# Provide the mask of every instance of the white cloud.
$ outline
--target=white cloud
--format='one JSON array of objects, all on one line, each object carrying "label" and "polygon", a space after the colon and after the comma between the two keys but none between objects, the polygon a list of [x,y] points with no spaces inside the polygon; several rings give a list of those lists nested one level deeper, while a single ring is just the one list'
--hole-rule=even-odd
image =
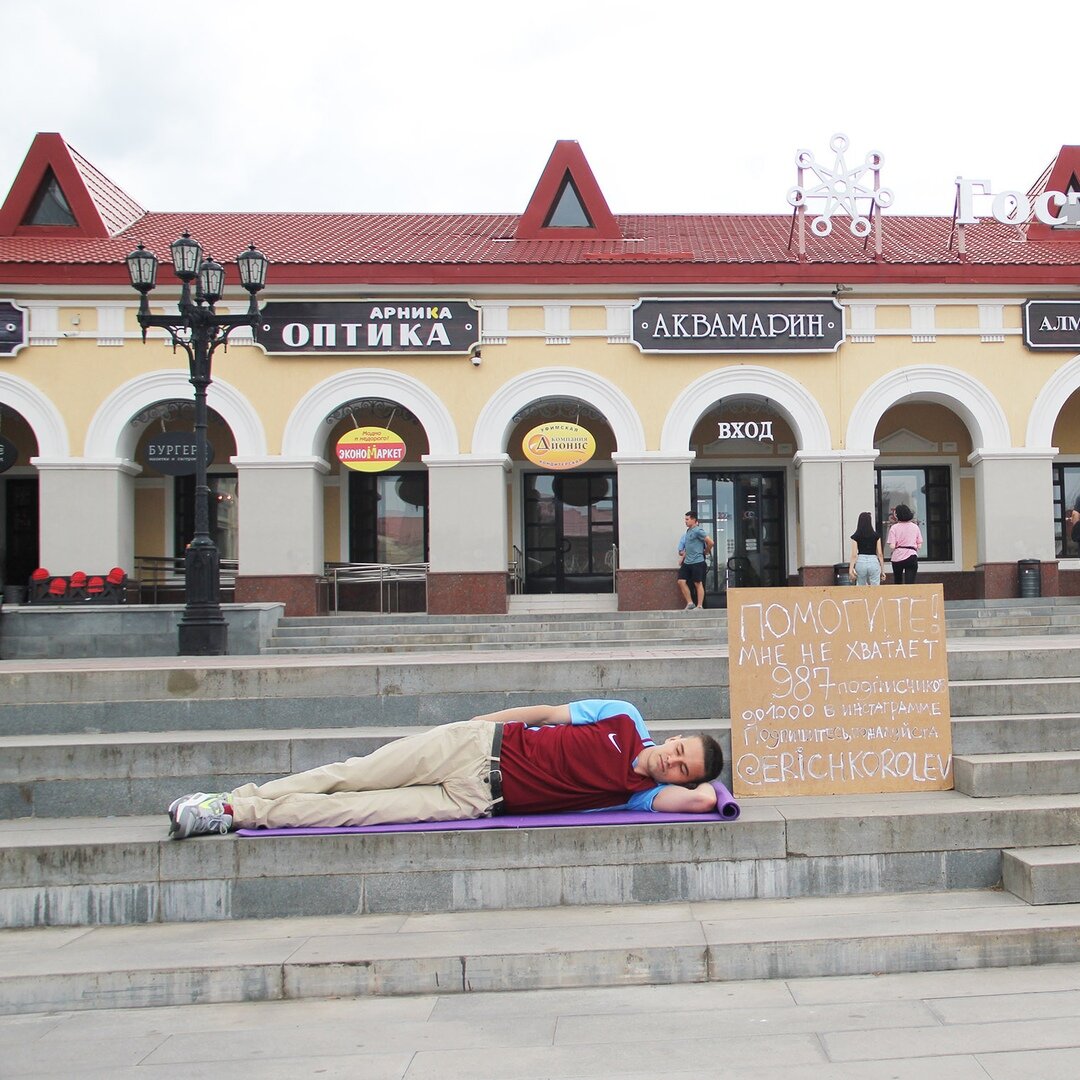
[{"label": "white cloud", "polygon": [[1047,63],[1043,47],[1018,48],[1014,29],[999,20],[976,20],[967,7],[913,0],[904,6],[867,5],[851,11],[776,0],[741,6],[698,0],[666,3],[551,0],[542,5],[470,0],[449,4],[418,0],[379,5],[330,0],[235,2],[204,9],[128,0],[39,0],[32,5],[2,0],[6,56],[0,68],[0,190],[7,190],[36,131],[56,131],[149,210],[522,211],[556,138],[579,139],[614,212],[788,212],[784,194],[795,182],[794,152],[803,146],[825,160],[831,134],[846,131],[855,156],[876,148],[885,155],[881,181],[896,192],[895,212],[949,214],[957,174],[990,178],[997,188],[1027,188],[1071,134],[1067,129],[1068,65]]}]

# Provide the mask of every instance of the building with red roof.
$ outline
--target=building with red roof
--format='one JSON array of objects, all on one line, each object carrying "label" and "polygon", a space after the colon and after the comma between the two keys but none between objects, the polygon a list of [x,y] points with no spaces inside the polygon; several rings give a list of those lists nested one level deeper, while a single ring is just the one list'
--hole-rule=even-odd
[{"label": "building with red roof", "polygon": [[[223,263],[253,243],[271,260],[258,330],[239,329],[215,358],[211,389],[212,527],[223,558],[236,561],[236,601],[284,601],[289,613],[315,612],[325,601],[328,567],[425,566],[428,586],[405,601],[435,612],[506,612],[520,594],[603,594],[625,610],[676,607],[676,547],[689,506],[716,541],[707,579],[707,605],[724,605],[728,587],[833,584],[860,511],[886,523],[899,502],[910,504],[922,531],[919,582],[942,582],[947,599],[1015,596],[1036,561],[1043,594],[1080,593],[1080,540],[1068,519],[1080,493],[1080,146],[1063,146],[1024,192],[989,191],[986,182],[960,180],[952,218],[894,215],[880,154],[847,168],[847,139],[834,135],[828,166],[801,150],[776,189],[791,188],[789,214],[614,214],[578,143],[559,141],[521,214],[195,213],[148,211],[55,133],[37,135],[0,211],[0,484],[3,580],[19,587],[39,565],[58,575],[119,565],[130,572],[179,557],[192,536],[192,476],[164,466],[163,445],[181,443],[193,424],[186,358],[153,330],[144,345],[124,258],[140,243],[166,261],[170,244],[186,231]],[[244,312],[247,302],[234,269],[219,311]],[[180,294],[162,272],[150,306],[165,313]]]}]

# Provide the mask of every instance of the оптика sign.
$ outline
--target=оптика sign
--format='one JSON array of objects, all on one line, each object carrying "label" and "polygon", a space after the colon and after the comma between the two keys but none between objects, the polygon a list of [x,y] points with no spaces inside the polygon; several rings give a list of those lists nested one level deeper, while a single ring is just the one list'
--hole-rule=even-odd
[{"label": "\u043e\u043f\u0442\u0438\u043a\u0430 sign", "polygon": [[260,314],[255,340],[268,354],[285,355],[401,353],[468,354],[480,340],[480,313],[467,302],[435,300],[388,300],[348,302],[267,302]]}]

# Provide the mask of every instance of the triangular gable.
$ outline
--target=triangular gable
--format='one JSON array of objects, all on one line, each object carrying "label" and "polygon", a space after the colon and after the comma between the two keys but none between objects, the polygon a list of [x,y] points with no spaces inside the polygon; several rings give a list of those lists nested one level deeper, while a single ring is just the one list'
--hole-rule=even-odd
[{"label": "triangular gable", "polygon": [[561,140],[556,143],[515,233],[516,239],[526,240],[545,239],[622,239],[621,231],[578,143],[571,140]]},{"label": "triangular gable", "polygon": [[[1063,145],[1060,150],[1056,159],[1044,175],[1045,179],[1036,195],[1049,190],[1068,194],[1080,190],[1080,145]],[[1041,241],[1050,240],[1063,240],[1080,241],[1080,228],[1058,228],[1042,223],[1033,217],[1027,231],[1028,239]],[[1051,207],[1051,212],[1065,218],[1067,211],[1070,217],[1075,221],[1076,207]]]},{"label": "triangular gable", "polygon": [[[78,237],[108,237],[116,235],[146,213],[139,205],[69,146],[58,133],[37,133],[0,212],[0,236],[28,235]],[[53,179],[61,197],[56,202],[70,212],[73,224],[26,224],[42,191]]]}]

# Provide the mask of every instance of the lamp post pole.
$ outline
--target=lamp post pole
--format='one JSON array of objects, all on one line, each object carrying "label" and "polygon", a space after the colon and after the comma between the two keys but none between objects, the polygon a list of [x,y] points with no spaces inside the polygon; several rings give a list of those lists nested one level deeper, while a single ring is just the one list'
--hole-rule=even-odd
[{"label": "lamp post pole", "polygon": [[194,535],[185,552],[185,610],[178,629],[178,655],[224,655],[227,651],[227,625],[220,604],[220,562],[218,549],[209,531],[209,488],[207,476],[207,390],[210,384],[213,354],[220,345],[226,345],[230,331],[242,326],[257,327],[259,312],[256,297],[265,284],[268,260],[252,246],[236,258],[243,287],[251,294],[248,310],[243,316],[217,315],[214,308],[224,292],[224,267],[208,257],[203,259],[199,245],[186,233],[171,245],[174,270],[182,285],[177,315],[152,315],[147,295],[156,285],[157,258],[140,244],[126,259],[132,285],[141,295],[138,319],[144,342],[149,327],[164,328],[174,345],[187,353],[190,379],[194,389],[196,449]]}]

